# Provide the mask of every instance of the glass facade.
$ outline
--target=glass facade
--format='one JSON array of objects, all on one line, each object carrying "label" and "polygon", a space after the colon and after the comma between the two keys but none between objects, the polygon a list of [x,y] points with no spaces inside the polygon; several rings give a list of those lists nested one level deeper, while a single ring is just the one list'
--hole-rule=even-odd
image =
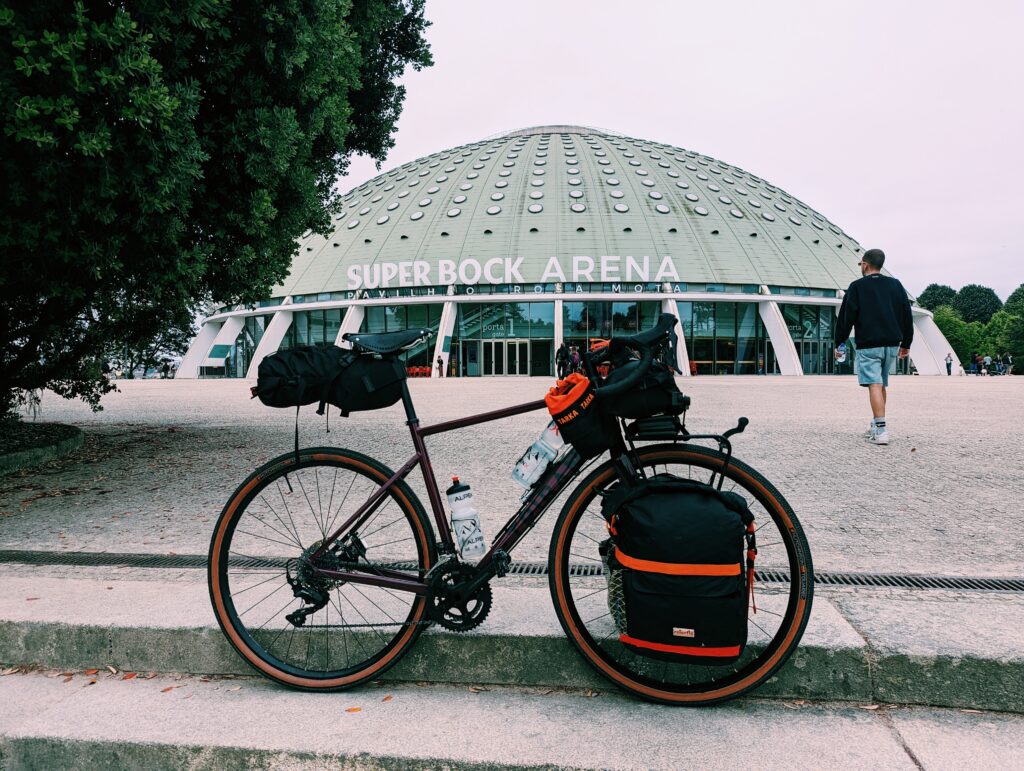
[{"label": "glass facade", "polygon": [[682,333],[686,340],[690,361],[691,374],[779,374],[773,347],[759,314],[757,303],[677,301],[677,305]]},{"label": "glass facade", "polygon": [[245,377],[256,349],[273,317],[272,313],[267,315],[251,316],[245,318],[243,326],[230,350],[225,362],[224,373],[214,372],[209,373],[228,377],[239,378]]},{"label": "glass facade", "polygon": [[307,345],[327,345],[335,343],[345,312],[345,308],[333,308],[302,311],[293,311],[292,322],[279,347],[283,349]]},{"label": "glass facade", "polygon": [[594,340],[606,340],[616,335],[631,335],[654,326],[661,311],[661,301],[645,302],[620,302],[593,301],[589,302],[563,302],[563,336],[565,344],[571,348],[578,347],[581,351],[588,350]]},{"label": "glass facade", "polygon": [[551,376],[554,371],[554,302],[498,303],[460,303],[457,307],[457,315],[449,363],[449,375],[468,376],[507,375],[534,375]]}]

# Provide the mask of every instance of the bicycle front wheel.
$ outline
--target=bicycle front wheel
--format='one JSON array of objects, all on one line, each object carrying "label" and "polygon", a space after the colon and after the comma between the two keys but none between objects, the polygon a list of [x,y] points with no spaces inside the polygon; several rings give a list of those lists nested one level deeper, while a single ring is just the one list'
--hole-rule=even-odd
[{"label": "bicycle front wheel", "polygon": [[749,641],[740,659],[726,667],[670,662],[637,655],[619,641],[622,619],[617,597],[609,598],[609,583],[597,548],[609,536],[600,509],[601,495],[620,479],[613,461],[597,467],[569,496],[554,527],[549,556],[549,581],[556,612],[568,637],[591,665],[616,685],[644,699],[671,704],[706,705],[733,698],[754,689],[771,677],[796,649],[809,617],[813,593],[813,570],[810,552],[799,522],[785,499],[763,476],[749,466],[718,451],[694,445],[652,445],[637,448],[637,459],[645,475],[666,474],[713,483],[723,474],[722,488],[744,496],[756,523],[758,549],[755,586],[756,614],[748,607]]},{"label": "bicycle front wheel", "polygon": [[[424,596],[389,588],[323,578],[309,570],[305,559],[394,474],[391,470],[365,455],[335,448],[302,449],[297,464],[294,452],[282,455],[255,471],[232,495],[219,518],[211,541],[208,575],[211,599],[218,622],[233,647],[253,668],[279,683],[304,690],[334,690],[350,687],[379,676],[410,647],[427,622],[427,605]],[[325,553],[324,567],[374,572],[375,568],[406,572],[409,579],[422,580],[436,558],[432,532],[421,503],[405,482],[398,482],[367,516],[340,535],[332,549]]]}]

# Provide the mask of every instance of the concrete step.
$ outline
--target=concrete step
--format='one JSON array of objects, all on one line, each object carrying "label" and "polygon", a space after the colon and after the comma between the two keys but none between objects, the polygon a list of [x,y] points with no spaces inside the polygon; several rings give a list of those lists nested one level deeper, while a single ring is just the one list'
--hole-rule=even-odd
[{"label": "concrete step", "polygon": [[141,768],[152,769],[438,769],[559,768],[652,769],[815,768],[897,770],[1019,767],[1019,748],[1024,738],[1024,716],[918,708],[745,699],[707,709],[675,708],[642,703],[610,691],[594,693],[520,689],[382,684],[343,694],[312,694],[287,691],[265,681],[248,678],[206,681],[196,677],[130,679],[104,671],[91,676],[78,673],[69,679],[56,672],[0,676],[0,767],[7,769],[50,769]]},{"label": "concrete step", "polygon": [[[931,705],[1024,712],[1024,597],[888,591],[876,592],[819,593],[802,644],[784,669],[758,691],[758,696]],[[157,570],[145,574],[147,580],[86,577],[87,571],[63,578],[52,578],[50,568],[3,573],[0,597],[0,662],[72,669],[111,665],[122,671],[247,675],[253,672],[229,646],[213,619],[206,587],[192,571],[190,581],[177,576],[160,581]],[[547,589],[542,586],[503,587],[496,581],[494,609],[482,627],[462,635],[431,628],[385,677],[389,682],[474,683],[548,687],[599,688],[608,687],[568,643],[556,619]]]}]

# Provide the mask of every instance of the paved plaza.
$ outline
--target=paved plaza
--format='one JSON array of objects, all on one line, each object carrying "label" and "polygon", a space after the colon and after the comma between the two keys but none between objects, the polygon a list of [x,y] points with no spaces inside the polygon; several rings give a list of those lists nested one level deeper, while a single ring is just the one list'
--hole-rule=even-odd
[{"label": "paved plaza", "polygon": [[[870,446],[859,436],[869,420],[866,395],[850,377],[760,378],[695,378],[679,380],[694,401],[688,423],[693,431],[725,430],[744,414],[752,423],[735,441],[736,455],[764,473],[791,502],[806,530],[817,569],[1016,577],[1024,565],[1016,536],[1024,473],[1019,431],[1024,422],[1024,378],[896,378],[891,388],[888,415],[894,442],[887,447]],[[270,409],[248,398],[249,381],[120,381],[120,392],[107,396],[101,413],[47,393],[41,419],[81,425],[87,436],[82,448],[67,458],[0,478],[0,548],[204,554],[217,513],[235,486],[256,466],[293,446],[294,411]],[[485,535],[492,535],[515,508],[520,490],[508,476],[517,458],[544,426],[547,414],[538,412],[430,438],[428,444],[440,485],[455,473],[474,487]],[[551,381],[541,378],[413,381],[409,384],[424,424],[541,398]],[[400,404],[385,410],[331,418],[329,434],[312,406],[301,411],[301,444],[344,446],[375,456],[395,469],[412,452]],[[513,555],[519,561],[545,560],[554,513],[549,513]],[[420,478],[410,480],[423,498]]]}]

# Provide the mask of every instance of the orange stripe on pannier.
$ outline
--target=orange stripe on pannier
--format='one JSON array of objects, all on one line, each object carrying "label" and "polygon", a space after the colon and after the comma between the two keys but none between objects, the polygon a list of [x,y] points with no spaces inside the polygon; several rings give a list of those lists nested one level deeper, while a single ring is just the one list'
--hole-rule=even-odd
[{"label": "orange stripe on pannier", "polygon": [[732,564],[703,564],[669,563],[646,560],[630,557],[616,547],[615,556],[619,563],[625,567],[639,571],[675,575],[704,576],[726,576],[741,575],[741,566],[739,562]]},{"label": "orange stripe on pannier", "polygon": [[674,645],[646,641],[637,639],[625,634],[620,634],[620,642],[633,646],[660,652],[684,655],[726,658],[740,656],[741,646],[709,647]]}]

